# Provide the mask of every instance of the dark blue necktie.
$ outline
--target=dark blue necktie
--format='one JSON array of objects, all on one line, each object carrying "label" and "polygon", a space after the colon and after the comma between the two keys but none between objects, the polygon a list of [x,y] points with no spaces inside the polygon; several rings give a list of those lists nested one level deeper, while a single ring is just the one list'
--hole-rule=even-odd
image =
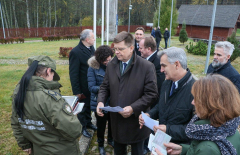
[{"label": "dark blue necktie", "polygon": [[170,93],[169,97],[170,96],[172,95],[174,91],[176,86],[174,81],[172,84],[171,90]]},{"label": "dark blue necktie", "polygon": [[122,72],[123,74],[127,66],[127,63],[123,63],[123,70]]}]

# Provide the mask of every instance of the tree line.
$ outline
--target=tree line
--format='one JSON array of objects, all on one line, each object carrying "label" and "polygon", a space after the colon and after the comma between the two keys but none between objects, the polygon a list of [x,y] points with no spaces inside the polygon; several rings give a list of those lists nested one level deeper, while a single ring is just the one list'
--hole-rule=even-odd
[{"label": "tree line", "polygon": [[[4,27],[7,28],[27,28],[50,27],[60,27],[83,26],[91,26],[93,17],[93,0],[0,0],[3,15]],[[131,25],[144,25],[147,23],[153,23],[154,14],[158,8],[159,0],[131,0],[131,3],[133,7],[131,11]],[[118,0],[118,13],[119,25],[128,25],[129,8],[130,0],[122,0]],[[208,1],[208,4],[212,4],[215,0],[174,0],[176,4],[175,7],[178,8],[182,4],[206,4]],[[97,25],[101,25],[101,11],[102,1],[97,0]],[[219,0],[218,3],[223,5],[228,4],[240,4],[240,0]],[[0,28],[2,28],[2,18],[0,21]]]}]

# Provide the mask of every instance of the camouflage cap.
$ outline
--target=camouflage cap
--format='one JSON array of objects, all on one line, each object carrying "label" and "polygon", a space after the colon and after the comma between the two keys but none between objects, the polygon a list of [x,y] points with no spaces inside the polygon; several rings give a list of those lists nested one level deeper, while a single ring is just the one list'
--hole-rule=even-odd
[{"label": "camouflage cap", "polygon": [[50,68],[54,71],[54,75],[53,80],[55,81],[59,81],[60,79],[59,75],[56,73],[56,62],[54,60],[47,56],[39,55],[41,56],[36,56],[28,58],[28,66],[30,66],[31,65],[33,61],[38,61],[38,64],[41,65],[45,66],[46,67]]}]

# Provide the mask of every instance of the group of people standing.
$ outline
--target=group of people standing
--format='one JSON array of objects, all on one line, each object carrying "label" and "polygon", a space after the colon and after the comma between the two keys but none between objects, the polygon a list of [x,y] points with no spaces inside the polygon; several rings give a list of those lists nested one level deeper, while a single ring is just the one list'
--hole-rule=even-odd
[{"label": "group of people standing", "polygon": [[[229,59],[234,48],[229,42],[222,42],[216,44],[213,62],[208,72],[221,74],[220,70],[228,70],[227,76],[211,74],[196,81],[187,66],[187,57],[184,49],[173,47],[158,52],[156,40],[152,36],[144,37],[144,28],[138,27],[135,32],[135,40],[132,34],[124,31],[117,34],[114,40],[113,50],[107,45],[100,46],[95,50],[93,46],[95,39],[92,30],[86,29],[82,31],[79,44],[70,52],[69,61],[69,72],[73,93],[80,99],[84,97],[81,101],[85,103],[83,110],[77,116],[73,115],[72,110],[58,92],[61,85],[57,82],[60,78],[56,72],[55,62],[47,56],[34,57],[29,59],[29,68],[15,89],[13,97],[13,104],[12,127],[19,146],[26,152],[34,154],[79,154],[77,139],[81,132],[86,137],[93,136],[86,130],[89,128],[97,131],[97,138],[100,154],[105,155],[104,144],[104,134],[108,120],[108,144],[113,147],[115,155],[127,155],[127,145],[131,145],[131,155],[142,155],[148,153],[147,140],[151,132],[162,131],[172,136],[171,143],[165,145],[169,154],[240,154],[240,136],[237,128],[240,122],[240,97],[238,92],[240,80],[240,75],[230,64]],[[159,121],[159,125],[154,127],[154,131],[150,131],[144,124],[141,113],[143,112],[150,117]],[[110,105],[112,107],[118,106],[122,107],[123,111],[116,113],[103,111],[99,108]],[[97,127],[91,123],[91,111],[95,112],[97,120]],[[159,150],[155,151],[160,155]]]},{"label": "group of people standing", "polygon": [[[152,36],[156,39],[157,49],[159,49],[161,38],[162,40],[161,30],[160,32],[160,27],[158,26],[156,30],[156,27],[153,28],[151,32],[151,36]],[[168,29],[169,28],[165,28],[165,31],[163,36],[165,43],[165,49],[167,49],[168,41],[168,40],[170,36]]]}]

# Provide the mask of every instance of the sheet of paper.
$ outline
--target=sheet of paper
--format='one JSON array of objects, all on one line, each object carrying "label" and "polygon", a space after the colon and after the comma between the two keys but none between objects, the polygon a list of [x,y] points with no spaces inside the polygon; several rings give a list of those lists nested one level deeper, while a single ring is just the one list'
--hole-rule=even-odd
[{"label": "sheet of paper", "polygon": [[143,124],[152,130],[154,129],[152,128],[156,125],[157,127],[159,124],[159,122],[155,120],[152,119],[145,114],[146,113],[140,112],[142,113],[142,117],[144,120],[145,124]]},{"label": "sheet of paper", "polygon": [[167,143],[169,143],[171,139],[171,136],[170,136],[162,131],[161,130],[157,130],[157,131],[154,138],[152,142],[152,153],[155,155],[155,154],[157,155],[155,151],[155,147],[156,148],[164,155],[167,155],[166,147],[162,144]]},{"label": "sheet of paper", "polygon": [[108,106],[104,107],[100,107],[100,109],[111,112],[119,112],[124,111],[122,110],[124,109],[119,106],[113,107]]},{"label": "sheet of paper", "polygon": [[78,99],[77,96],[62,96],[69,105],[73,108],[77,102]]},{"label": "sheet of paper", "polygon": [[76,115],[81,112],[83,108],[85,103],[81,102],[82,103],[77,103],[77,104],[74,110],[73,109],[73,114]]},{"label": "sheet of paper", "polygon": [[152,133],[151,133],[149,137],[148,147],[151,152],[152,150],[152,142],[155,137]]}]

